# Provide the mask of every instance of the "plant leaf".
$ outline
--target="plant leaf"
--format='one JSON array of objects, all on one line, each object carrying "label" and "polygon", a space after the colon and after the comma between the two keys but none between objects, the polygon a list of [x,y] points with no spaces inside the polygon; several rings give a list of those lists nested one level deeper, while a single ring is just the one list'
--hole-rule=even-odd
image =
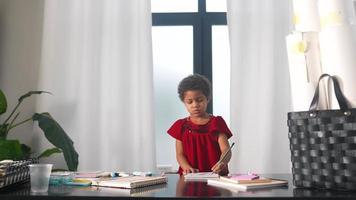
[{"label": "plant leaf", "polygon": [[0,140],[5,140],[7,138],[8,130],[8,125],[10,124],[8,124],[4,123],[6,124],[1,124],[0,127]]},{"label": "plant leaf", "polygon": [[20,140],[0,140],[0,160],[8,159],[15,160],[19,160],[24,158],[24,155],[22,151],[21,145],[19,141]]},{"label": "plant leaf", "polygon": [[56,147],[57,147],[63,151],[64,157],[67,164],[69,170],[72,171],[76,171],[78,166],[78,154],[75,149],[73,145],[73,142],[58,123],[53,119],[49,113],[35,113],[32,117],[34,121],[38,121],[39,126],[43,131],[45,135],[49,142],[50,142]]},{"label": "plant leaf", "polygon": [[30,158],[31,150],[32,149],[28,146],[24,144],[21,144],[21,148],[23,153],[23,158],[27,159]]},{"label": "plant leaf", "polygon": [[61,149],[57,148],[50,148],[52,149],[48,149],[46,150],[37,157],[39,158],[52,156],[50,155],[57,153],[62,153]]},{"label": "plant leaf", "polygon": [[21,96],[18,101],[20,102],[24,101],[22,100],[24,99],[31,96],[31,95],[36,94],[46,93],[51,94],[50,92],[44,91],[29,91],[29,92]]},{"label": "plant leaf", "polygon": [[5,96],[3,92],[2,91],[1,89],[0,92],[0,115],[6,112],[7,108],[7,101]]}]

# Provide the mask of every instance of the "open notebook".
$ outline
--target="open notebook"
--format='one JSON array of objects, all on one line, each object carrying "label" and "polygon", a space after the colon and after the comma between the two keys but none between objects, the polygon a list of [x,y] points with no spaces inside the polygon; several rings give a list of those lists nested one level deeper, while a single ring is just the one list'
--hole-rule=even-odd
[{"label": "open notebook", "polygon": [[219,177],[219,175],[215,173],[209,172],[199,172],[195,173],[191,173],[184,175],[185,181],[205,181],[205,182],[209,179],[218,179]]},{"label": "open notebook", "polygon": [[148,177],[140,176],[129,176],[127,177],[121,177],[106,179],[102,179],[92,180],[92,185],[95,186],[111,187],[124,188],[137,188],[142,187],[159,184],[166,183],[167,181],[167,177],[161,176],[146,176]]}]

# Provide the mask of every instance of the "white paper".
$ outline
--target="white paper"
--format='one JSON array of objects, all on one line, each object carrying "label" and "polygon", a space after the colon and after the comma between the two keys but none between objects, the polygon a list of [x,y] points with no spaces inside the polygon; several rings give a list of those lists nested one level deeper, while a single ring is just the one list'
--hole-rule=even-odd
[{"label": "white paper", "polygon": [[[334,26],[333,28],[323,29],[320,33],[320,45],[321,57],[322,69],[324,73],[328,73],[332,75],[336,75],[340,81],[341,87],[345,96],[349,101],[352,107],[356,107],[356,88],[355,90],[356,82],[356,45],[354,31],[355,33],[356,26],[344,25],[342,26]],[[330,104],[331,108],[339,108],[338,104],[335,97],[333,91],[329,91],[329,96],[332,96]]]},{"label": "white paper", "polygon": [[[304,111],[309,109],[319,78],[322,73],[320,63],[320,58],[318,36],[318,32],[307,32],[303,33],[299,32],[293,32],[286,37],[288,58],[289,64],[290,79],[291,85],[292,107],[293,111]],[[322,84],[319,91],[320,92],[319,99],[319,109],[327,109],[327,100],[325,86]]]},{"label": "white paper", "polygon": [[348,25],[348,18],[347,14],[346,1],[344,0],[320,0],[318,4],[318,9],[320,20],[322,30],[323,29],[332,27],[337,26]]},{"label": "white paper", "polygon": [[302,32],[317,31],[321,30],[320,29],[320,24],[318,12],[318,7],[317,0],[293,0],[293,8],[294,16],[295,30]]}]

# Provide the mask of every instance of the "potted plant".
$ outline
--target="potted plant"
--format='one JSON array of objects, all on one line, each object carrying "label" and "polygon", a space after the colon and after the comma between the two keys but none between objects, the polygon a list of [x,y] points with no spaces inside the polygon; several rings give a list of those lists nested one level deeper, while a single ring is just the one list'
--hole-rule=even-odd
[{"label": "potted plant", "polygon": [[[17,105],[13,109],[9,115],[5,119],[0,121],[0,160],[8,159],[17,160],[28,159],[31,155],[31,148],[25,144],[21,144],[19,140],[11,140],[7,138],[11,130],[25,123],[33,121],[37,121],[39,126],[43,132],[48,141],[54,145],[55,147],[46,150],[38,156],[38,158],[47,157],[55,153],[63,153],[67,166],[70,171],[76,171],[78,164],[78,154],[73,146],[73,142],[60,125],[52,118],[50,114],[46,112],[42,113],[34,113],[29,119],[18,120],[20,112],[17,111],[20,105],[24,99],[29,97],[34,94],[49,93],[45,91],[31,91],[19,97]],[[7,100],[2,90],[0,90],[0,117],[7,112]]]}]

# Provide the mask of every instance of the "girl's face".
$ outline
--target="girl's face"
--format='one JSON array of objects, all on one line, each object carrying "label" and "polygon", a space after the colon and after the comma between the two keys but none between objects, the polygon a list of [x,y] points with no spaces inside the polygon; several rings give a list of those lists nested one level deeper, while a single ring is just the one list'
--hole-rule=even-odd
[{"label": "girl's face", "polygon": [[206,96],[199,90],[189,90],[184,93],[184,97],[183,101],[185,106],[191,117],[203,117],[207,114],[206,113],[207,106],[209,102]]}]

